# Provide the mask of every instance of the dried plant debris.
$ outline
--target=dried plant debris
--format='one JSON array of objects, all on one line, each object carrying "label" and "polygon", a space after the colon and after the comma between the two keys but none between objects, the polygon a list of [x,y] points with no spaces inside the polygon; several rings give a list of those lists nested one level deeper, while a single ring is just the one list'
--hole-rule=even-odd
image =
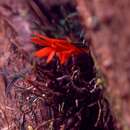
[{"label": "dried plant debris", "polygon": [[35,65],[35,70],[34,75],[27,76],[26,80],[19,79],[14,85],[15,95],[16,99],[18,103],[17,106],[21,114],[18,121],[19,127],[24,127],[24,129],[31,128],[35,130],[114,130],[113,119],[109,108],[109,104],[103,96],[103,87],[99,84],[97,84],[97,79],[95,76],[96,72],[95,71],[94,64],[90,55],[85,53],[77,57],[72,57],[66,65],[60,65],[59,61],[55,58],[51,63],[47,64],[43,60]]}]

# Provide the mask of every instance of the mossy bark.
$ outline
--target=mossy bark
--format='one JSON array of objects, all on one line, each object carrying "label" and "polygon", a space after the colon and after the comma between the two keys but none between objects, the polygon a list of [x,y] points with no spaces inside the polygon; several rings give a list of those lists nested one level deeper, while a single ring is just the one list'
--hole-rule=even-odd
[{"label": "mossy bark", "polygon": [[87,37],[90,37],[92,41],[91,43],[91,47],[98,64],[101,70],[104,74],[105,75],[108,82],[107,91],[109,95],[111,104],[114,112],[117,118],[117,127],[120,129],[125,130],[129,130],[130,128],[130,106],[130,93],[130,62],[129,58],[130,54],[130,13],[130,1],[128,0],[119,0],[121,1],[115,0],[116,1],[110,0],[91,0],[93,1],[87,0],[77,0],[77,8],[80,14],[83,19],[83,24],[85,25],[87,32]]}]

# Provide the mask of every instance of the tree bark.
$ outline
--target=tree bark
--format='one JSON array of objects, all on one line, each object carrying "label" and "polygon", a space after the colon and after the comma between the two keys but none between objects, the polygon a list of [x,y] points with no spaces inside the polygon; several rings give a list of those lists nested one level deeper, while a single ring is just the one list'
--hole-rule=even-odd
[{"label": "tree bark", "polygon": [[83,22],[84,26],[85,24],[87,37],[90,37],[92,41],[91,44],[92,51],[102,72],[103,72],[108,82],[107,92],[108,92],[111,104],[114,112],[117,119],[117,127],[122,129],[123,130],[129,130],[130,128],[130,106],[130,93],[130,62],[129,58],[130,54],[130,13],[130,1],[128,0],[77,0],[77,8],[83,20]]}]

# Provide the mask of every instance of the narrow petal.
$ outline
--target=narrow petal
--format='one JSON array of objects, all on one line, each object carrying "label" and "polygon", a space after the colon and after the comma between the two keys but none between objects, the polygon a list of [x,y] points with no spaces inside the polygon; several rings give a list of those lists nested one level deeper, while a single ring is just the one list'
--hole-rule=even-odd
[{"label": "narrow petal", "polygon": [[69,59],[70,55],[66,53],[65,55],[64,53],[62,59],[60,63],[63,64]]},{"label": "narrow petal", "polygon": [[52,59],[54,56],[56,52],[54,51],[53,51],[48,55],[47,62],[48,64]]},{"label": "narrow petal", "polygon": [[64,43],[57,42],[53,42],[52,44],[53,46],[51,47],[55,48],[58,52],[64,51],[71,50],[76,47],[74,47],[74,46],[66,42]]},{"label": "narrow petal", "polygon": [[58,52],[58,57],[59,59],[61,64],[64,64],[69,58],[71,56],[70,53],[66,52],[60,52],[59,54]]},{"label": "narrow petal", "polygon": [[44,57],[49,55],[53,50],[52,48],[48,47],[41,49],[40,50],[35,52],[35,55],[39,57]]},{"label": "narrow petal", "polygon": [[61,64],[64,64],[67,59],[66,58],[66,54],[63,53],[60,61]]},{"label": "narrow petal", "polygon": [[36,44],[47,46],[51,46],[50,45],[47,41],[40,39],[36,37],[34,37],[30,40]]},{"label": "narrow petal", "polygon": [[51,38],[46,37],[48,36],[44,36],[38,33],[34,33],[34,35],[37,35],[35,36],[45,40],[49,42],[49,41]]}]

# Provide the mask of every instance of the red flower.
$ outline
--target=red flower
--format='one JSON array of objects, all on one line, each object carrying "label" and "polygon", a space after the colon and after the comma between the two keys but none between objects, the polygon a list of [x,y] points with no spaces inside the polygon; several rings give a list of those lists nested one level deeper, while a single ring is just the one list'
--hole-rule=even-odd
[{"label": "red flower", "polygon": [[39,57],[47,57],[47,63],[49,63],[55,55],[59,58],[61,64],[63,64],[73,55],[75,55],[80,53],[84,50],[82,49],[80,49],[76,47],[71,43],[64,39],[49,38],[40,34],[34,34],[36,35],[32,38],[32,42],[33,42],[40,45],[45,46],[42,50],[41,48],[40,50],[35,52],[35,55]]}]

